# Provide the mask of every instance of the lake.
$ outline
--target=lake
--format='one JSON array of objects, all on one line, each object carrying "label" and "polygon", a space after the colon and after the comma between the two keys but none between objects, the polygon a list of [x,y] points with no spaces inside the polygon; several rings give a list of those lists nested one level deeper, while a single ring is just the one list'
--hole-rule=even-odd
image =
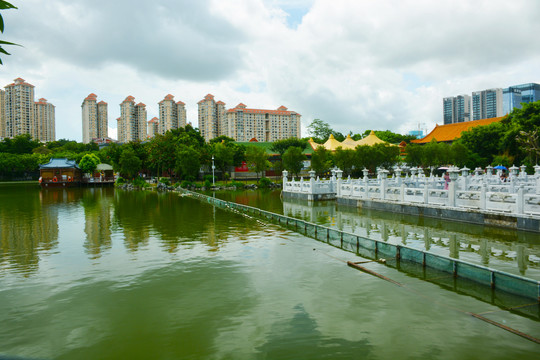
[{"label": "lake", "polygon": [[[439,286],[377,263],[368,264],[371,269],[405,285],[401,287],[347,267],[343,261],[362,261],[356,255],[317,241],[281,227],[224,210],[179,194],[117,190],[110,188],[42,190],[31,184],[1,184],[0,190],[0,356],[46,359],[344,359],[358,358],[389,359],[413,358],[436,359],[474,358],[479,359],[536,358],[540,353],[540,345],[471,317],[467,312],[486,313],[486,317],[538,338],[540,334],[538,316],[527,316]],[[398,219],[386,214],[361,214],[357,209],[342,209],[330,204],[315,205],[282,202],[278,192],[247,191],[214,195],[278,212],[314,218],[319,222],[397,241],[427,245],[421,235],[426,231],[432,248],[496,264],[527,276],[537,276],[537,239],[491,229],[473,229],[471,235],[446,223],[431,225],[408,219]],[[497,258],[498,251],[504,251],[512,261]],[[455,237],[454,251],[449,244],[452,233]],[[475,251],[462,251],[469,246]]]}]

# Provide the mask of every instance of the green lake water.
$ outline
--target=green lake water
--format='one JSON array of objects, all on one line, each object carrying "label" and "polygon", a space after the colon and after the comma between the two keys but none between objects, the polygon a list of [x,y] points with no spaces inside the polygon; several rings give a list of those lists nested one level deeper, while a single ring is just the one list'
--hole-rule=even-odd
[{"label": "green lake water", "polygon": [[[405,285],[401,287],[345,266],[344,260],[361,261],[356,255],[280,227],[217,208],[177,193],[129,192],[109,188],[40,190],[36,185],[0,185],[0,356],[36,359],[492,359],[537,359],[540,355],[540,345],[469,316],[466,312],[484,313],[490,319],[540,338],[539,305],[529,306],[528,312],[506,311],[496,304],[420,279],[378,263],[366,264],[369,268]],[[528,277],[537,277],[538,237],[510,232],[393,216],[379,213],[362,213],[355,209],[343,209],[331,204],[284,203],[277,192],[249,192],[214,194],[224,198],[394,242],[405,242],[412,246],[429,246],[430,250],[497,266]]]}]

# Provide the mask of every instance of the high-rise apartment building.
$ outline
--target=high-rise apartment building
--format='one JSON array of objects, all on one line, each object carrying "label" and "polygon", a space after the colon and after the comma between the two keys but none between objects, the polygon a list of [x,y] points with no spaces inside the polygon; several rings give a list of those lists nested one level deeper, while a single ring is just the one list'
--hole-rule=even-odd
[{"label": "high-rise apartment building", "polygon": [[44,99],[34,102],[34,86],[26,82],[21,78],[16,78],[12,84],[5,86],[5,91],[0,91],[0,137],[4,138],[12,138],[19,135],[28,134],[37,140],[45,142],[55,140],[55,107]]},{"label": "high-rise apartment building", "polygon": [[148,121],[148,130],[147,128],[148,134],[148,138],[153,138],[155,135],[160,133],[159,130],[159,119],[156,117],[155,117]]},{"label": "high-rise apartment building", "polygon": [[23,134],[30,134],[33,138],[37,139],[36,122],[34,112],[34,86],[25,82],[23,78],[18,78],[13,81],[15,82],[5,86],[5,108],[4,115],[5,131],[6,137],[14,137]]},{"label": "high-rise apartment building", "polygon": [[223,124],[225,116],[225,103],[221,101],[216,102],[213,95],[207,94],[204,99],[198,102],[198,113],[199,129],[203,138],[208,142],[210,140],[224,133],[223,128],[227,128]]},{"label": "high-rise apartment building", "polygon": [[147,118],[146,105],[142,103],[135,104],[134,97],[129,95],[120,105],[121,114],[120,118],[117,119],[118,123],[117,131],[118,141],[122,143],[139,140],[142,141],[146,140],[147,128]]},{"label": "high-rise apartment building", "polygon": [[473,120],[477,120],[489,118],[493,118],[503,116],[503,93],[502,88],[497,88],[493,89],[489,89],[481,91],[472,92]]},{"label": "high-rise apartment building", "polygon": [[454,97],[448,97],[443,99],[443,116],[444,124],[456,123],[470,121],[471,119],[470,115],[471,101],[471,97],[467,95],[461,95]]},{"label": "high-rise apartment building", "polygon": [[108,104],[103,101],[97,102],[97,94],[90,93],[84,100],[81,106],[82,110],[82,119],[83,143],[90,143],[93,139],[102,138],[108,138]]},{"label": "high-rise apartment building", "polygon": [[159,102],[159,133],[163,134],[167,131],[180,128],[185,127],[186,123],[186,114],[185,105],[182,101],[174,102],[174,96],[168,93],[163,100]]},{"label": "high-rise apartment building", "polygon": [[282,106],[275,110],[252,109],[247,108],[245,104],[240,103],[235,108],[227,110],[226,114],[227,120],[223,125],[227,127],[224,134],[222,134],[241,142],[247,142],[254,138],[260,141],[271,142],[292,137],[301,138],[300,127],[300,121],[301,115],[293,111],[289,111],[286,107]]},{"label": "high-rise apartment building", "polygon": [[40,97],[39,101],[34,103],[34,112],[36,119],[36,124],[37,138],[41,141],[46,142],[55,141],[55,108],[53,104],[48,103],[46,99]]}]

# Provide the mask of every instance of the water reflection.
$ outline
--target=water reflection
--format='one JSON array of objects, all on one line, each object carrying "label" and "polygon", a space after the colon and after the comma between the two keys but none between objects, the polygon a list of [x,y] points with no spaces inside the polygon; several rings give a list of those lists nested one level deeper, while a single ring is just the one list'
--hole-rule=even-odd
[{"label": "water reflection", "polygon": [[86,235],[86,239],[84,243],[84,247],[91,258],[95,259],[100,257],[102,252],[111,248],[111,223],[112,225],[111,215],[112,197],[114,193],[114,188],[90,188],[85,191],[81,199],[81,204],[84,209],[85,221],[84,231]]},{"label": "water reflection", "polygon": [[439,254],[488,266],[538,279],[540,279],[540,241],[538,235],[503,229],[495,229],[475,225],[454,223],[436,219],[423,218],[399,214],[395,214],[336,205],[335,202],[312,202],[293,200],[283,201],[283,214],[326,226],[333,227],[365,237],[395,244],[401,244],[424,249]]},{"label": "water reflection", "polygon": [[0,190],[0,267],[6,266],[27,275],[37,270],[41,254],[50,252],[57,246],[59,230],[58,225],[58,214],[57,209],[43,206],[43,198],[36,196],[23,196],[29,190],[25,187],[3,186]]}]

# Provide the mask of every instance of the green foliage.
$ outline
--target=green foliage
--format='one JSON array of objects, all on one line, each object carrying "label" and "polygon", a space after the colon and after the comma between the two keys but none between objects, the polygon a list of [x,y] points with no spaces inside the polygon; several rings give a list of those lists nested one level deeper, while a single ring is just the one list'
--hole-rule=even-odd
[{"label": "green foliage", "polygon": [[[229,146],[224,141],[220,143],[214,143],[212,146],[212,152],[214,156],[214,161],[215,165],[221,172],[223,174],[226,172],[227,168],[234,164],[234,158],[235,150],[233,146]],[[233,145],[231,142],[229,145]]]},{"label": "green foliage", "polygon": [[204,187],[207,189],[211,188],[212,184],[210,181],[210,179],[209,181],[208,179],[204,181]]},{"label": "green foliage", "polygon": [[10,153],[15,154],[32,154],[33,150],[42,146],[40,142],[35,140],[28,134],[23,134],[14,137],[13,139],[7,138],[0,142],[0,152]]},{"label": "green foliage", "polygon": [[87,154],[83,156],[78,165],[82,172],[87,173],[93,173],[96,168],[99,163],[100,165],[100,159],[97,155],[93,154]]},{"label": "green foliage", "polygon": [[502,155],[498,155],[494,157],[492,162],[491,165],[493,166],[502,165],[508,168],[510,168],[513,164],[513,158],[507,155],[503,154]]},{"label": "green foliage", "polygon": [[494,156],[504,152],[503,138],[505,134],[505,125],[502,123],[494,123],[484,126],[478,126],[474,127],[468,131],[462,133],[461,137],[458,141],[466,147],[470,151],[478,155],[478,159],[480,162],[478,166],[484,167],[491,163]]},{"label": "green foliage", "polygon": [[309,145],[305,139],[300,139],[292,137],[291,138],[280,140],[273,142],[271,148],[270,146],[271,151],[273,151],[281,155],[279,156],[282,156],[289,147],[298,147],[302,149],[302,151]]},{"label": "green foliage", "polygon": [[[0,10],[14,9],[18,8],[6,1],[2,0],[0,0]],[[17,44],[13,43],[1,40],[0,39],[0,53],[7,55],[10,55],[1,45],[15,45],[20,46]],[[2,16],[0,12],[0,32],[3,33],[4,31],[4,21]],[[0,57],[0,65],[3,65],[2,60]]]},{"label": "green foliage", "polygon": [[332,164],[332,154],[327,149],[320,145],[313,153],[311,159],[311,169],[315,171],[317,175],[321,175],[326,172],[331,168]]},{"label": "green foliage", "polygon": [[[410,141],[416,139],[416,136],[412,135],[404,135],[392,132],[392,131],[387,130],[383,131],[375,130],[374,132],[377,137],[382,140],[392,144],[398,144],[405,140],[406,143],[410,143]],[[367,130],[362,134],[361,138],[363,138],[369,135],[371,131],[372,130]]]},{"label": "green foliage", "polygon": [[22,154],[0,153],[0,175],[10,178],[19,176],[25,173],[30,172],[34,172],[39,170],[39,165],[42,164],[47,163],[49,160],[48,156],[43,155],[39,154]]},{"label": "green foliage", "polygon": [[166,177],[162,177],[159,179],[159,183],[160,182],[168,186],[170,185],[170,179]]},{"label": "green foliage", "polygon": [[194,187],[194,183],[191,181],[187,180],[183,180],[180,185],[181,187],[185,189]]},{"label": "green foliage", "polygon": [[327,122],[324,121],[320,119],[314,119],[308,127],[308,131],[311,136],[311,137],[316,138],[320,141],[326,141],[329,137],[330,135],[334,133],[334,131]]},{"label": "green foliage", "polygon": [[206,174],[208,175],[204,175],[203,180],[204,181],[216,182],[214,181],[217,179],[210,174]]},{"label": "green foliage", "polygon": [[269,178],[263,177],[259,180],[259,185],[257,185],[261,188],[267,188],[271,186],[272,182]]},{"label": "green foliage", "polygon": [[343,171],[343,176],[348,176],[352,174],[353,168],[355,165],[356,155],[355,150],[343,149],[340,147],[333,153],[334,162],[337,167]]},{"label": "green foliage", "polygon": [[129,178],[133,178],[137,174],[141,168],[142,161],[136,156],[134,150],[130,147],[125,147],[123,150],[119,160],[120,172],[125,175]]},{"label": "green foliage", "polygon": [[258,181],[259,173],[263,172],[268,169],[271,165],[268,160],[269,156],[264,149],[259,147],[253,146],[247,146],[245,156],[248,168],[253,171],[257,173],[257,179]]},{"label": "green foliage", "polygon": [[233,186],[237,188],[238,189],[242,189],[244,188],[244,184],[240,182],[232,180],[234,181],[231,182],[231,186]]},{"label": "green foliage", "polygon": [[359,169],[366,168],[373,172],[375,172],[378,167],[389,168],[397,163],[399,159],[399,147],[386,144],[376,144],[372,146],[365,145],[356,147],[356,159],[355,168]]},{"label": "green foliage", "polygon": [[143,178],[139,176],[140,177],[136,177],[132,182],[133,186],[141,188],[146,188],[150,186]]},{"label": "green foliage", "polygon": [[303,162],[307,157],[302,153],[302,149],[298,147],[293,147],[288,148],[283,155],[282,160],[284,168],[288,170],[292,175],[298,176],[303,166]]},{"label": "green foliage", "polygon": [[116,184],[119,185],[123,184],[127,181],[124,178],[119,176],[116,181]]},{"label": "green foliage", "polygon": [[183,179],[197,178],[201,165],[200,159],[201,155],[199,151],[192,145],[190,146],[182,144],[178,146],[176,157],[176,164],[175,169],[178,175]]}]

